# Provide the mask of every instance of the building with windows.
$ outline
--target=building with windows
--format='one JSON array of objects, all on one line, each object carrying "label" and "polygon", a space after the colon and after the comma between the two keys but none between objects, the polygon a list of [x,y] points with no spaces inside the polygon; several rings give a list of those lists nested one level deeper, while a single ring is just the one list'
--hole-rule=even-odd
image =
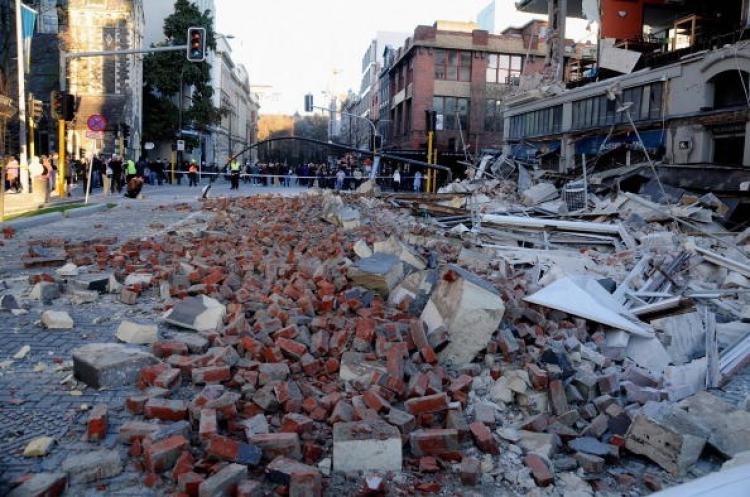
[{"label": "building with windows", "polygon": [[[748,95],[750,68],[750,46],[747,42],[750,5],[744,0],[723,1],[720,7],[697,1],[673,2],[653,1],[616,2],[602,0],[600,4],[603,36],[600,45],[600,65],[590,76],[574,81],[569,79],[553,92],[544,91],[543,85],[507,100],[504,118],[505,151],[517,158],[560,173],[571,174],[581,172],[583,162],[599,169],[635,166],[646,161],[644,150],[659,164],[660,174],[673,184],[698,191],[705,189],[738,190],[741,181],[727,180],[737,174],[747,175],[750,159],[750,102]],[[613,20],[617,8],[625,9],[622,22]],[[545,2],[534,1],[525,4],[541,11]]]},{"label": "building with windows", "polygon": [[539,72],[544,66],[545,45],[540,33],[545,24],[541,21],[532,21],[522,28],[494,35],[478,28],[477,24],[439,21],[432,26],[418,26],[405,45],[392,53],[393,61],[388,70],[389,78],[388,106],[390,123],[387,144],[389,149],[423,156],[427,146],[426,111],[434,110],[437,114],[436,146],[441,157],[440,164],[451,164],[451,158],[464,158],[464,151],[473,152],[480,149],[501,147],[503,138],[503,101],[518,89],[523,75]]}]

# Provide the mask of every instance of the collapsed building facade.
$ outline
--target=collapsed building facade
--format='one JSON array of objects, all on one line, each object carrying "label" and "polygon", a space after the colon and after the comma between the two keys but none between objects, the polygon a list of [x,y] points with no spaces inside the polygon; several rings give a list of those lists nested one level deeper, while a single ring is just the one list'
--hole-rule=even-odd
[{"label": "collapsed building facade", "polygon": [[529,12],[549,12],[553,35],[548,54],[548,66],[555,68],[554,34],[562,35],[554,29],[565,24],[558,18],[561,14],[583,17],[599,22],[598,62],[573,76],[570,70],[550,72],[551,76],[534,88],[507,99],[504,117],[505,154],[562,179],[581,177],[585,164],[588,173],[615,168],[615,180],[636,191],[640,186],[652,170],[643,173],[644,166],[655,165],[661,180],[668,185],[696,192],[712,191],[737,208],[737,215],[745,212],[741,197],[746,195],[750,159],[748,78],[750,74],[750,46],[747,42],[748,3],[741,0],[722,2],[718,6],[696,1],[669,2],[659,0],[579,2],[525,0],[517,3],[519,9]]}]

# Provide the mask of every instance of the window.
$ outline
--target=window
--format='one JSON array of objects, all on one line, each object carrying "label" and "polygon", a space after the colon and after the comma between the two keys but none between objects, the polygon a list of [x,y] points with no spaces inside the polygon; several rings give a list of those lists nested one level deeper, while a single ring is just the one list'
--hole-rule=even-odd
[{"label": "window", "polygon": [[486,100],[485,119],[485,125],[484,127],[485,131],[498,132],[503,132],[503,126],[502,103],[503,101],[491,99]]},{"label": "window", "polygon": [[490,83],[511,84],[516,84],[522,72],[522,57],[519,55],[497,54],[490,54],[488,57],[488,63],[486,73],[486,82]]},{"label": "window", "polygon": [[573,102],[572,107],[572,129],[581,129],[627,122],[627,113],[623,111],[617,112],[618,108],[624,103],[630,103],[629,111],[633,121],[652,120],[660,119],[662,112],[662,99],[663,85],[661,81],[649,84],[625,89],[617,101],[608,99],[606,95],[587,98]]},{"label": "window", "polygon": [[562,105],[561,105],[529,112],[510,117],[510,138],[515,139],[559,133],[561,129],[562,117]]},{"label": "window", "polygon": [[435,72],[434,70],[435,79],[455,81],[471,81],[471,72],[472,56],[471,52],[444,50],[434,50],[434,56]]},{"label": "window", "polygon": [[716,109],[744,106],[748,105],[747,96],[745,92],[748,88],[748,73],[743,71],[733,71],[721,72],[710,80],[714,88],[714,96],[713,107]]},{"label": "window", "polygon": [[[469,107],[469,98],[435,96],[433,102],[433,110],[435,110],[438,116],[442,116],[443,130],[458,130],[460,124],[460,129],[465,130],[468,128]],[[441,117],[438,117],[438,121],[440,121]]]}]

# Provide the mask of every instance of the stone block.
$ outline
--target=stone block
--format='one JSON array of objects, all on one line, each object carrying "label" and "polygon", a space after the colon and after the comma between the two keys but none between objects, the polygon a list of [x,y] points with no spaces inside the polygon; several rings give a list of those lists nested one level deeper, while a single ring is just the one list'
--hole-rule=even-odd
[{"label": "stone block", "polygon": [[387,298],[391,290],[403,279],[404,273],[404,263],[397,257],[389,254],[375,253],[371,256],[361,260],[356,264],[349,268],[347,275],[355,285],[361,286],[372,290]]},{"label": "stone block", "polygon": [[118,451],[114,450],[101,450],[79,454],[70,454],[62,463],[62,469],[68,476],[70,483],[86,483],[100,480],[112,477],[121,473],[123,468],[122,462]]},{"label": "stone block", "polygon": [[401,471],[402,465],[402,443],[401,436],[397,428],[380,420],[367,420],[367,421],[335,423],[333,430],[333,470],[342,472],[375,470],[390,471]]},{"label": "stone block", "polygon": [[439,354],[440,360],[458,365],[471,362],[478,352],[486,348],[493,334],[496,330],[503,316],[505,307],[497,291],[492,285],[475,275],[452,264],[442,275],[424,309],[420,318],[427,324],[428,334],[443,326],[447,331],[449,343]]},{"label": "stone block", "polygon": [[142,345],[147,344],[152,344],[157,341],[158,336],[158,327],[155,325],[143,324],[134,322],[127,320],[123,320],[118,327],[116,334],[117,339],[125,343]]},{"label": "stone block", "polygon": [[153,355],[136,348],[114,343],[92,343],[74,349],[72,353],[75,377],[93,388],[109,388],[129,385],[135,383],[142,368],[159,362]]},{"label": "stone block", "polygon": [[48,329],[72,329],[74,326],[74,321],[67,312],[61,311],[47,310],[42,313],[41,320],[43,326]]},{"label": "stone block", "polygon": [[226,312],[225,306],[213,298],[202,295],[200,296],[189,297],[177,302],[174,307],[162,315],[162,320],[170,324],[183,328],[189,329],[200,332],[203,331],[209,332],[218,330],[222,325]]}]

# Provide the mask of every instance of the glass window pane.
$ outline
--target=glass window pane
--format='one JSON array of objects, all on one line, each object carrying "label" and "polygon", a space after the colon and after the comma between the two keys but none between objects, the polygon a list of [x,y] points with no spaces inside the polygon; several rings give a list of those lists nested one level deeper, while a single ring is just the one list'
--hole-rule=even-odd
[{"label": "glass window pane", "polygon": [[472,54],[469,52],[461,52],[460,59],[460,63],[461,67],[464,67],[471,68],[472,60]]},{"label": "glass window pane", "polygon": [[520,71],[522,66],[522,60],[520,56],[513,56],[511,60],[511,69],[516,71]]},{"label": "glass window pane", "polygon": [[456,109],[456,98],[454,97],[443,97],[445,98],[444,103],[444,109],[447,114],[451,114],[455,113]]},{"label": "glass window pane", "polygon": [[459,81],[470,81],[471,79],[471,69],[472,68],[468,67],[461,66],[459,70]]},{"label": "glass window pane", "polygon": [[497,68],[498,66],[498,55],[496,54],[490,54],[488,58],[488,67],[491,68]]},{"label": "glass window pane", "polygon": [[433,102],[433,110],[434,110],[438,113],[442,113],[443,111],[443,97],[434,97]]},{"label": "glass window pane", "polygon": [[464,114],[468,112],[468,99],[464,98],[458,98],[457,101],[457,111],[460,113]]},{"label": "glass window pane", "polygon": [[509,78],[510,74],[508,69],[499,69],[498,72],[498,82],[504,84],[508,84],[509,82]]},{"label": "glass window pane", "polygon": [[456,52],[450,52],[448,55],[448,65],[447,70],[446,79],[451,80],[458,80],[458,56]]},{"label": "glass window pane", "polygon": [[506,55],[500,55],[499,58],[499,67],[504,68],[506,69],[510,67],[510,56]]},{"label": "glass window pane", "polygon": [[486,82],[491,83],[497,83],[497,70],[494,68],[487,68],[486,73]]}]

